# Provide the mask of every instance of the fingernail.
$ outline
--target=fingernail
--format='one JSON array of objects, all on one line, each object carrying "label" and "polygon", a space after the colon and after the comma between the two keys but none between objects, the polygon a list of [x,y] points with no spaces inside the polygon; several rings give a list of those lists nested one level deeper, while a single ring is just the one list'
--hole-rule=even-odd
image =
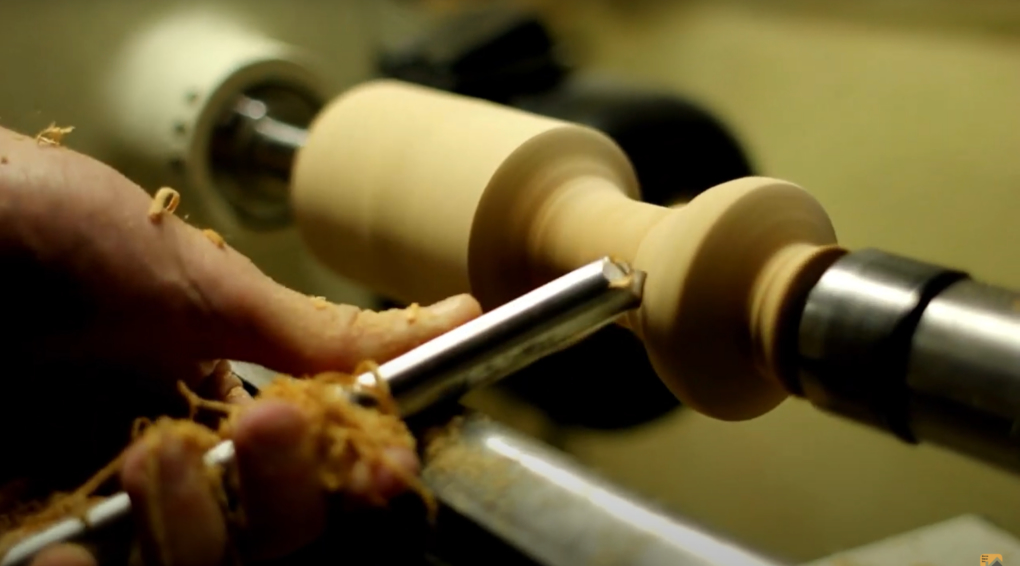
[{"label": "fingernail", "polygon": [[225,401],[232,404],[244,404],[253,400],[252,396],[245,390],[243,386],[235,386],[226,393]]}]

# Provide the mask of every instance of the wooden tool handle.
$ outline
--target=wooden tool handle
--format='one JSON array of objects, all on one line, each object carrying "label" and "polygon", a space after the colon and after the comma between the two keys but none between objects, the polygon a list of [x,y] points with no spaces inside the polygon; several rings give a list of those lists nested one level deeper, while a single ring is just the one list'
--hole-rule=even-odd
[{"label": "wooden tool handle", "polygon": [[746,178],[715,187],[681,208],[665,208],[640,202],[635,176],[625,155],[609,138],[594,130],[479,101],[390,81],[379,81],[357,87],[332,103],[317,119],[295,165],[293,195],[298,224],[308,244],[321,259],[342,274],[401,300],[426,302],[470,291],[488,308],[501,304],[555,277],[608,254],[648,273],[644,302],[627,324],[642,337],[658,375],[683,402],[708,415],[726,419],[748,419],[770,410],[787,396],[782,384],[795,348],[797,313],[811,285],[841,252],[826,213],[812,197],[796,186],[774,179]]}]

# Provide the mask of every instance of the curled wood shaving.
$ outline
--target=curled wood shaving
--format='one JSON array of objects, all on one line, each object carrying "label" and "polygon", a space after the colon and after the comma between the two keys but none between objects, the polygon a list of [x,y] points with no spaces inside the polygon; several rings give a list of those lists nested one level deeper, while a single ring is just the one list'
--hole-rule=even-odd
[{"label": "curled wood shaving", "polygon": [[[373,361],[366,360],[359,363],[353,372],[353,376],[359,376],[365,373],[372,373],[374,380],[374,386],[381,394],[392,397],[388,383],[382,376],[379,370],[379,365]],[[395,407],[387,411],[395,414],[397,412]]]},{"label": "curled wood shaving", "polygon": [[51,123],[50,125],[38,133],[35,137],[35,141],[41,145],[50,146],[60,146],[65,136],[71,133],[75,127],[58,127],[55,123]]},{"label": "curled wood shaving", "polygon": [[131,438],[133,440],[139,438],[143,434],[145,430],[153,424],[153,423],[150,419],[143,417],[135,419],[132,425]]},{"label": "curled wood shaving", "polygon": [[[189,419],[194,419],[200,410],[207,410],[228,415],[232,415],[239,407],[220,401],[208,400],[199,396],[189,389],[183,381],[178,383],[178,389],[187,401],[189,405]],[[217,370],[220,366],[221,365],[217,365]]]},{"label": "curled wood shaving", "polygon": [[225,248],[225,241],[223,237],[215,231],[211,229],[204,229],[202,232],[205,237],[210,241],[217,247],[221,249]]},{"label": "curled wood shaving", "polygon": [[407,321],[408,323],[413,325],[418,319],[420,312],[420,305],[417,303],[413,303],[405,310]]},{"label": "curled wood shaving", "polygon": [[359,381],[355,386],[356,390],[363,395],[371,395],[375,400],[378,409],[388,414],[398,414],[399,408],[390,390],[389,382],[384,379],[380,373],[378,364],[372,361],[363,361],[356,366],[353,374],[353,378],[356,382],[358,377],[366,373],[371,373],[373,377],[373,385],[369,388],[364,387]]},{"label": "curled wood shaving", "polygon": [[[354,500],[384,507],[388,502],[380,493],[353,493],[349,492],[359,473],[385,468],[411,491],[418,493],[426,505],[431,520],[435,515],[437,503],[419,478],[390,457],[387,452],[394,447],[415,450],[417,442],[396,412],[396,406],[374,363],[364,362],[358,366],[358,371],[370,371],[377,376],[374,393],[386,401],[371,409],[355,404],[347,394],[356,382],[356,375],[337,372],[327,372],[304,379],[280,376],[261,391],[260,398],[286,400],[304,413],[311,427],[307,445],[318,462],[317,476],[323,490],[343,496],[354,496]],[[251,405],[233,405],[201,398],[180,382],[179,390],[189,404],[191,419],[201,410],[212,411],[225,416],[216,431],[188,419],[178,420],[162,417],[154,421],[139,418],[132,426],[133,442],[146,442],[152,448],[172,437],[190,449],[205,452],[224,439],[232,437],[238,420]],[[103,499],[93,494],[116,475],[123,463],[126,450],[73,493],[55,495],[46,502],[22,509],[19,513],[0,517],[0,558],[20,540],[69,516],[84,517],[84,512]],[[228,509],[226,488],[231,479],[219,468],[209,468],[208,478],[232,525],[244,527],[244,508]],[[149,509],[157,548],[165,554],[166,526],[162,524],[160,509]],[[159,478],[157,451],[152,449],[153,456],[146,464],[148,473]]]},{"label": "curled wood shaving", "polygon": [[148,217],[150,221],[155,222],[161,221],[163,214],[166,213],[173,214],[179,205],[180,199],[180,194],[174,189],[167,187],[161,187],[155,194],[148,210]]},{"label": "curled wood shaving", "polygon": [[[389,448],[406,448],[413,451],[417,444],[405,424],[394,411],[396,405],[391,401],[373,409],[363,407],[352,402],[348,396],[339,392],[348,388],[355,382],[355,375],[330,372],[300,380],[282,376],[261,390],[260,397],[285,400],[298,407],[306,416],[311,424],[312,447],[319,463],[318,476],[322,486],[327,492],[342,493],[349,486],[358,463],[367,464],[368,469],[386,468],[409,489],[419,494],[432,516],[436,508],[434,498],[418,477],[390,458],[387,453]],[[221,427],[221,435],[229,437],[236,420],[243,413],[243,409],[230,416]],[[381,506],[387,503],[381,495],[374,493],[362,494],[370,503]],[[389,397],[386,392],[379,390],[374,393],[381,397]]]}]

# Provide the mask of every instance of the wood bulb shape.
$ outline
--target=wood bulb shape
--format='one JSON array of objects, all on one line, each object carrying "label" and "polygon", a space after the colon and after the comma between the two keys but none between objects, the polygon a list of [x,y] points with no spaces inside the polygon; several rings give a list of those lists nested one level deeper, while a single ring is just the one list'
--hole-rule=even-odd
[{"label": "wood bulb shape", "polygon": [[607,254],[648,273],[643,305],[623,322],[641,337],[657,373],[682,402],[710,416],[730,420],[750,419],[770,410],[787,396],[784,386],[795,356],[797,315],[810,288],[841,253],[831,223],[821,206],[805,191],[784,181],[750,177],[716,186],[682,207],[666,208],[641,202],[635,176],[626,156],[608,137],[594,130],[492,104],[393,81],[364,83],[336,99],[317,118],[295,165],[292,191],[297,221],[304,238],[319,258],[343,275],[399,300],[427,302],[471,291],[489,309]]}]

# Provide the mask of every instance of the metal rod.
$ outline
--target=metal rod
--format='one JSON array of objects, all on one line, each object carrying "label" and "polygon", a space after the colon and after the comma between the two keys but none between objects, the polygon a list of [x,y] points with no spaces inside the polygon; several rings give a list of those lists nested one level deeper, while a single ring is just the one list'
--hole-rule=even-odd
[{"label": "metal rod", "polygon": [[[568,346],[611,322],[624,312],[639,305],[645,274],[631,271],[625,264],[602,259],[574,271],[451,331],[408,353],[380,366],[379,375],[385,379],[404,416],[411,416],[443,400],[460,397],[472,389],[492,383],[544,357]],[[374,385],[375,376],[366,373],[358,380],[368,386]]]},{"label": "metal rod", "polygon": [[308,139],[307,126],[321,107],[319,103],[299,93],[283,89],[264,89],[253,97],[241,95],[220,116],[209,138],[209,165],[212,180],[242,222],[252,230],[273,230],[292,224],[293,220],[291,208],[289,183],[293,166],[298,152]]},{"label": "metal rod", "polygon": [[227,114],[212,141],[213,156],[220,160],[239,163],[244,169],[264,172],[285,181],[289,180],[296,155],[306,142],[308,133],[305,128],[283,122],[271,116],[269,107],[264,101],[241,95]]},{"label": "metal rod", "polygon": [[[387,381],[403,416],[411,416],[437,403],[458,397],[472,389],[495,381],[575,342],[640,304],[644,278],[644,273],[633,271],[624,263],[601,259],[564,276],[469,322],[380,366],[376,371],[357,376],[357,382],[367,387],[373,387],[379,377]],[[26,565],[37,552],[55,543],[83,539],[100,530],[119,524],[131,515],[130,498],[122,492],[89,509],[85,521],[76,518],[63,521],[20,542],[4,556],[0,566]],[[234,459],[234,445],[227,439],[205,454],[205,465],[225,465]]]},{"label": "metal rod", "polygon": [[921,316],[913,335],[906,379],[911,395],[910,426],[918,440],[935,443],[1020,473],[1020,376],[1020,293],[967,279],[956,283],[931,300]]}]

